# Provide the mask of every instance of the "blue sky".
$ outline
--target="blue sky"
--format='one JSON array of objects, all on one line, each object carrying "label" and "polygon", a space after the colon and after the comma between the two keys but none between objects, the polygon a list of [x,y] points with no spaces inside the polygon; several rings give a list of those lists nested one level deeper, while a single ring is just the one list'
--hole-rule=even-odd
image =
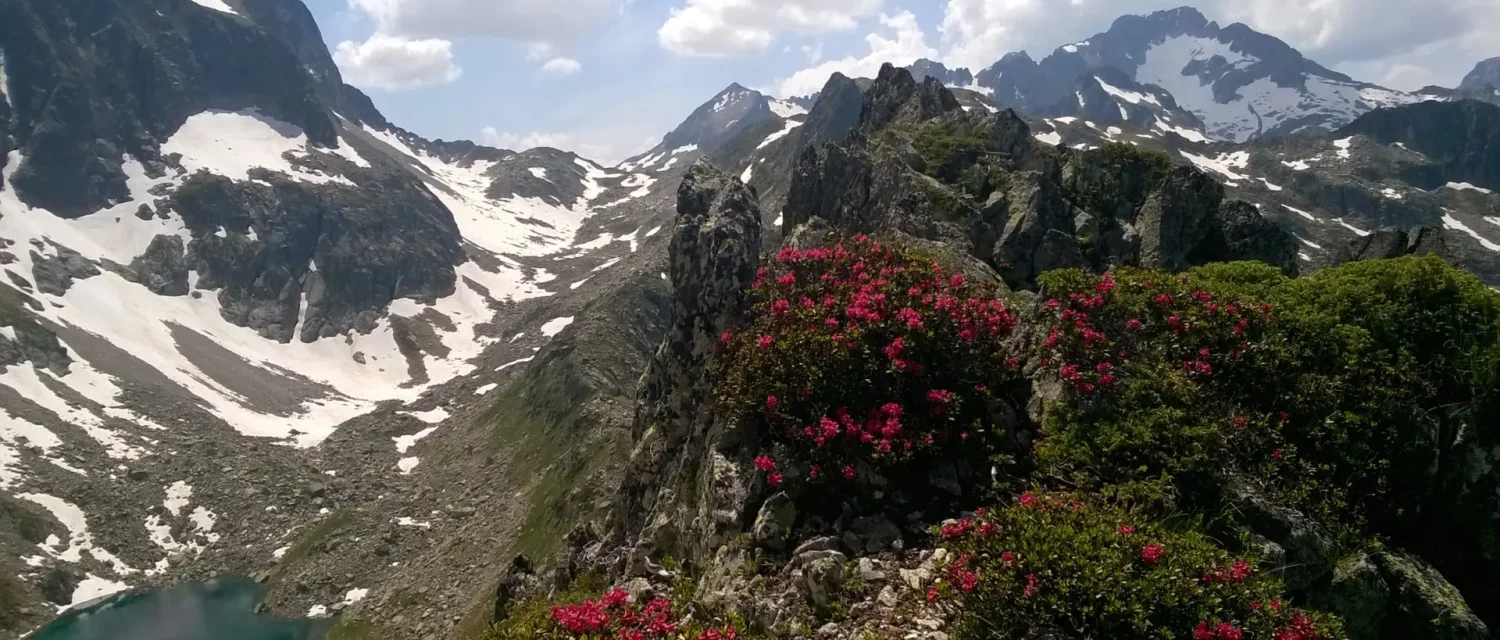
[{"label": "blue sky", "polygon": [[[1118,15],[1168,8],[1182,3],[1147,0],[306,0],[349,82],[365,89],[390,120],[429,138],[468,139],[515,148],[543,145],[567,148],[609,163],[644,149],[732,81],[779,95],[814,90],[832,70],[868,76],[883,58],[906,63],[918,56],[934,57],[955,66],[984,67],[1009,50],[1026,49],[1039,58],[1055,47],[1102,31]],[[1240,21],[1288,41],[1316,60],[1360,79],[1409,90],[1429,83],[1452,85],[1481,57],[1500,55],[1500,48],[1488,35],[1500,28],[1500,4],[1490,0],[1441,0],[1419,4],[1401,0],[1326,0],[1314,6],[1286,0],[1208,0],[1196,6],[1221,23]]]}]

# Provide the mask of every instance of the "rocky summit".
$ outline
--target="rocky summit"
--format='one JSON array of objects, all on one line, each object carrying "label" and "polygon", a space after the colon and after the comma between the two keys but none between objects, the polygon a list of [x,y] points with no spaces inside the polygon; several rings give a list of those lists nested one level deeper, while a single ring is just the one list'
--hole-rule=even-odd
[{"label": "rocky summit", "polygon": [[386,118],[371,95],[347,83],[311,10],[296,0],[9,0],[0,14],[0,638],[79,632],[95,612],[172,603],[175,593],[236,593],[234,621],[263,611],[335,640],[686,638],[1365,640],[1494,638],[1500,623],[1500,170],[1500,67],[1481,61],[1459,86],[1393,91],[1325,68],[1274,36],[1185,8],[1118,18],[1108,30],[1035,59],[1016,51],[977,71],[928,60],[882,65],[872,78],[830,72],[815,95],[791,97],[729,83],[647,149],[611,166],[561,148],[512,149],[426,137]]}]

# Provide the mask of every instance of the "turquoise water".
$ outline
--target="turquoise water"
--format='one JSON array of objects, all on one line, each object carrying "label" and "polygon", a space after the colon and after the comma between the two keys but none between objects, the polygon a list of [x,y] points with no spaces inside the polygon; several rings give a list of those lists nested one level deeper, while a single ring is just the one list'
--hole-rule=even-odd
[{"label": "turquoise water", "polygon": [[32,640],[314,640],[321,637],[332,623],[328,620],[290,620],[255,614],[254,609],[264,596],[264,587],[249,579],[217,579],[206,582],[179,585],[163,589],[117,595],[83,609],[71,611],[28,637]]}]

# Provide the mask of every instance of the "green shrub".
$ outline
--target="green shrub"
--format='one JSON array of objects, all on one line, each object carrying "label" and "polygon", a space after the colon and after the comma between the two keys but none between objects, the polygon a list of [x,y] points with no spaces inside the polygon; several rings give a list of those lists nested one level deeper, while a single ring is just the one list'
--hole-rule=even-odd
[{"label": "green shrub", "polygon": [[[1085,325],[1106,335],[1089,346],[1081,328],[1062,325],[1058,339],[1044,354],[1057,367],[1072,364],[1079,397],[1049,409],[1037,450],[1039,468],[1088,486],[1170,474],[1189,495],[1212,500],[1229,473],[1254,475],[1281,500],[1315,517],[1350,542],[1372,532],[1391,533],[1414,524],[1408,521],[1435,487],[1430,469],[1460,433],[1487,443],[1500,439],[1496,380],[1500,359],[1500,297],[1466,274],[1430,257],[1354,263],[1291,281],[1263,266],[1236,264],[1200,268],[1180,277],[1157,272],[1122,269],[1109,293],[1098,290],[1106,279],[1073,271],[1054,272],[1041,279],[1060,325],[1068,312],[1089,314]],[[1111,362],[1117,381],[1102,385],[1094,363]],[[1195,349],[1209,348],[1208,368],[1200,371]],[[1135,331],[1122,327],[1131,318],[1143,322]],[[1172,315],[1184,328],[1170,331]]]},{"label": "green shrub", "polygon": [[549,600],[530,600],[518,604],[507,618],[492,627],[479,640],[637,640],[660,639],[685,640],[731,640],[750,637],[743,634],[743,620],[732,620],[724,624],[710,624],[686,614],[691,604],[691,584],[685,589],[674,584],[672,597],[659,597],[646,602],[631,602],[626,592],[621,588],[604,589],[598,576],[589,574]]},{"label": "green shrub", "polygon": [[1056,636],[1111,639],[1278,640],[1343,639],[1341,624],[1332,616],[1293,609],[1283,603],[1281,582],[1257,570],[1253,561],[1234,557],[1200,534],[1160,524],[1162,514],[1128,501],[1065,493],[1023,494],[1014,505],[944,525],[940,533],[957,556],[946,568],[942,584],[929,592],[929,599],[956,598],[960,605],[956,638],[1039,638]]},{"label": "green shrub", "polygon": [[747,328],[723,335],[718,403],[721,413],[761,427],[763,455],[756,462],[773,486],[787,480],[838,483],[857,479],[868,467],[883,471],[939,457],[959,460],[993,451],[991,403],[1019,381],[1018,360],[1007,356],[1001,346],[1017,322],[992,286],[972,283],[922,254],[857,237],[850,244],[803,252],[787,248],[762,270],[754,287],[754,306]]}]

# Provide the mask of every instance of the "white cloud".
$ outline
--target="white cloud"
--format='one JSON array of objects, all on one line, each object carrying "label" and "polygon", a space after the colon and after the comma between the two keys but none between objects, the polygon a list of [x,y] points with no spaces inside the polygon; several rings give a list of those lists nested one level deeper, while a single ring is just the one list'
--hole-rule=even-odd
[{"label": "white cloud", "polygon": [[[1416,3],[1409,0],[1313,0],[1289,10],[1286,0],[1203,0],[1193,5],[1222,25],[1243,22],[1256,30],[1280,38],[1315,61],[1368,81],[1387,80],[1409,88],[1430,82],[1454,83],[1476,60],[1493,55],[1493,34],[1500,25],[1500,3],[1493,0],[1437,0]],[[1039,59],[1057,47],[1108,29],[1117,16],[1144,13],[1181,6],[1181,0],[947,0],[941,29],[944,62],[978,71],[992,64],[1009,51],[1026,50]],[[1423,63],[1412,64],[1409,57],[1427,58]],[[1407,64],[1411,69],[1393,70],[1397,64]],[[1448,55],[1423,55],[1441,49]]]},{"label": "white cloud", "polygon": [[621,0],[347,0],[351,7],[362,12],[373,20],[378,32],[413,37],[435,37],[452,39],[462,37],[495,37],[526,42],[572,42],[617,13]]},{"label": "white cloud", "polygon": [[455,64],[451,42],[439,39],[412,40],[377,33],[361,44],[345,40],[337,46],[333,56],[346,80],[357,86],[391,90],[398,90],[451,82],[459,78],[462,70]]},{"label": "white cloud", "polygon": [[886,30],[893,32],[889,38],[874,32],[864,38],[870,50],[866,54],[829,60],[797,72],[790,77],[779,82],[776,94],[784,97],[803,96],[819,91],[835,71],[853,77],[875,77],[883,63],[889,62],[901,66],[908,65],[920,58],[935,58],[938,52],[928,45],[914,15],[909,12],[902,12],[894,16],[880,15],[880,22]]},{"label": "white cloud", "polygon": [[657,32],[660,45],[676,54],[702,56],[730,56],[762,53],[770,46],[780,31],[811,33],[852,30],[858,26],[859,19],[880,11],[882,0],[686,0],[684,7],[673,9],[670,16]]},{"label": "white cloud", "polygon": [[540,147],[549,147],[573,152],[585,158],[610,166],[655,144],[656,139],[641,143],[633,137],[629,143],[620,138],[631,134],[623,132],[603,132],[586,135],[554,132],[533,132],[520,134],[499,131],[494,127],[484,127],[480,133],[480,143],[489,146],[520,151]]},{"label": "white cloud", "polygon": [[559,75],[571,75],[577,73],[581,70],[581,65],[578,61],[571,58],[561,57],[548,60],[540,69],[544,72]]}]

